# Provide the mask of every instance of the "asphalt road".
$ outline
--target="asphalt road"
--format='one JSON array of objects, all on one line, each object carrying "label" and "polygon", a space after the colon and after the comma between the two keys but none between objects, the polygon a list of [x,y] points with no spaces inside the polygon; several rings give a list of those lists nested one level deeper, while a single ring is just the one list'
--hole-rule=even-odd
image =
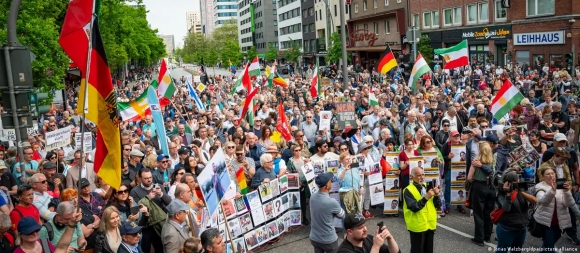
[{"label": "asphalt road", "polygon": [[[215,75],[224,75],[228,76],[232,73],[225,69],[206,67],[206,72],[207,70],[208,75],[212,76]],[[176,68],[169,71],[174,78],[178,79],[186,75],[192,75],[184,69],[182,68]],[[199,67],[195,66],[195,67],[189,69],[187,70],[199,71]]]},{"label": "asphalt road", "polygon": [[[472,243],[469,238],[472,238],[474,225],[473,218],[466,214],[461,214],[454,210],[445,217],[439,219],[434,243],[435,247],[434,252],[464,253],[487,252],[494,252],[496,244],[493,238],[495,234],[492,235],[492,243],[487,243],[483,248]],[[294,252],[307,253],[314,252],[312,247],[308,238],[310,229],[310,226],[303,226],[295,230],[284,234],[278,242],[259,248],[256,252],[264,253],[269,252],[273,253],[286,252]],[[383,221],[399,245],[401,252],[410,252],[410,238],[402,214],[397,217],[388,217],[378,213],[383,210],[373,209],[370,211],[374,213],[376,217],[366,223],[369,225],[369,234],[374,234],[374,228],[378,222]],[[579,247],[573,244],[567,238],[563,237],[557,242],[556,247],[563,247],[562,252],[579,252]],[[538,252],[537,248],[541,247],[541,240],[528,234],[524,246],[530,252]],[[339,244],[342,240],[343,234],[339,233]],[[536,251],[531,249],[536,247]]]}]

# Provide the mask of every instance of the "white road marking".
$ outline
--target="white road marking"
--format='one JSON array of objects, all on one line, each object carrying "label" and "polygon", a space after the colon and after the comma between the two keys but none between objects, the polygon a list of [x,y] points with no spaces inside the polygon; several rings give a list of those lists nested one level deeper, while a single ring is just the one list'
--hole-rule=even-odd
[{"label": "white road marking", "polygon": [[[437,228],[442,228],[449,231],[467,238],[473,238],[473,236],[457,230],[453,228],[446,226],[440,223],[438,223],[437,226]],[[493,249],[497,248],[497,245],[492,243],[484,242],[485,245],[489,247],[493,247]]]}]

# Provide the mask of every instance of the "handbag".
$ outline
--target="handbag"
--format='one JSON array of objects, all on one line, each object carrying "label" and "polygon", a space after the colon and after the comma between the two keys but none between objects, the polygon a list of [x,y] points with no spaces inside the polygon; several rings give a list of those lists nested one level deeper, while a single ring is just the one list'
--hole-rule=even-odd
[{"label": "handbag", "polygon": [[542,238],[545,230],[547,226],[540,224],[535,220],[534,215],[537,210],[537,205],[536,203],[536,207],[532,209],[532,210],[529,215],[528,232],[534,237],[538,238]]},{"label": "handbag", "polygon": [[[495,208],[490,214],[491,220],[493,224],[497,224],[500,218],[503,214],[504,213],[504,209],[502,208]],[[512,203],[514,201],[516,197],[518,192],[517,191],[513,191],[515,192],[511,195],[511,199]]]}]

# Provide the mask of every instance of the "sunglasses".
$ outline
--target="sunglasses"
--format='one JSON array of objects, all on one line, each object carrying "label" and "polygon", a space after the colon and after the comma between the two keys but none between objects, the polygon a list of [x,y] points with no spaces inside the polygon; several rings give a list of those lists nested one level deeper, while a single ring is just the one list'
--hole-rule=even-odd
[{"label": "sunglasses", "polygon": [[300,152],[301,150],[302,149],[298,149],[294,150],[294,152]]},{"label": "sunglasses", "polygon": [[43,180],[43,181],[36,182],[36,183],[40,183],[43,184],[47,183],[47,180]]},{"label": "sunglasses", "polygon": [[125,194],[129,193],[129,190],[127,189],[125,190],[120,190],[116,192],[119,194]]},{"label": "sunglasses", "polygon": [[227,149],[234,149],[236,147],[234,146],[228,146]]},{"label": "sunglasses", "polygon": [[160,161],[160,163],[167,163],[169,161]]},{"label": "sunglasses", "polygon": [[444,124],[443,127],[449,127],[451,125],[447,124]]},{"label": "sunglasses", "polygon": [[49,159],[51,160],[56,159],[58,158],[56,157],[50,157]]},{"label": "sunglasses", "polygon": [[242,156],[244,154],[240,153],[236,153],[236,156]]},{"label": "sunglasses", "polygon": [[39,233],[39,230],[36,230],[32,232],[28,234],[25,235],[29,236]]},{"label": "sunglasses", "polygon": [[133,149],[123,149],[126,151],[131,151]]}]

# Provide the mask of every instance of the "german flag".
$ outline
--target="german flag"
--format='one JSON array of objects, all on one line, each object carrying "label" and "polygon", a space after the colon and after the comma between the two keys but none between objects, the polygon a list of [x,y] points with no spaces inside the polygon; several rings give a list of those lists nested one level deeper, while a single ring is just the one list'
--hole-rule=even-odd
[{"label": "german flag", "polygon": [[397,63],[393,53],[389,46],[387,44],[387,47],[377,66],[377,72],[379,72],[383,74],[385,74],[398,65],[397,64]]},{"label": "german flag", "polygon": [[[59,42],[65,52],[81,70],[82,76],[81,87],[79,91],[80,101],[87,101],[84,105],[80,104],[77,109],[80,115],[86,109],[86,119],[94,123],[97,127],[97,138],[94,160],[94,170],[105,182],[117,190],[121,183],[121,156],[119,122],[117,111],[116,95],[113,86],[110,72],[99,28],[98,19],[92,12],[94,2],[90,0],[74,0],[69,3]],[[91,18],[95,18],[91,30],[90,25]],[[90,48],[90,58],[87,60],[87,53]],[[87,45],[91,37],[91,48]],[[98,6],[101,1],[96,0]],[[88,93],[85,98],[85,89]],[[89,68],[85,70],[88,63]]]}]

